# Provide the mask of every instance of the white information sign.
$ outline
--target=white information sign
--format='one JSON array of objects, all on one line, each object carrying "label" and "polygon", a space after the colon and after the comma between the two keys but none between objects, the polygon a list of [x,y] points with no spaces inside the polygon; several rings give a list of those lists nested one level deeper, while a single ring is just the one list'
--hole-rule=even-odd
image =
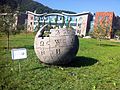
[{"label": "white information sign", "polygon": [[12,59],[15,60],[19,59],[23,59],[27,58],[27,52],[26,48],[21,48],[17,49],[12,49],[11,51]]}]

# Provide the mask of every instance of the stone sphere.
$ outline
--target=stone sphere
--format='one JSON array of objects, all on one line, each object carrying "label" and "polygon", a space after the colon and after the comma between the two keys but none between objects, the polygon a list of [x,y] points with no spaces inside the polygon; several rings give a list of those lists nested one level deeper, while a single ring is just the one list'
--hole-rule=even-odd
[{"label": "stone sphere", "polygon": [[59,65],[66,64],[72,61],[75,56],[76,56],[79,46],[79,41],[77,35],[75,35],[75,30],[61,29],[50,29],[50,33],[48,37],[39,37],[40,31],[38,31],[35,37],[34,44],[34,49],[37,56],[40,60],[42,62],[46,64]]}]

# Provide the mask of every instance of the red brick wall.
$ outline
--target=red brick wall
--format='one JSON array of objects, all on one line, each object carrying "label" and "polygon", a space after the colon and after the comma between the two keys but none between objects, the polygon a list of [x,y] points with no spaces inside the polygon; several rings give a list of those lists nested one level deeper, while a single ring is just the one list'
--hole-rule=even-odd
[{"label": "red brick wall", "polygon": [[[97,26],[98,24],[104,27],[105,24],[105,26],[109,25],[110,26],[109,33],[110,39],[112,37],[111,32],[112,34],[112,29],[114,21],[114,16],[115,18],[114,13],[115,12],[96,12],[95,17],[94,25],[94,29],[98,27]],[[104,19],[107,17],[108,17],[108,19]],[[103,26],[103,24],[104,24],[104,25]]]}]

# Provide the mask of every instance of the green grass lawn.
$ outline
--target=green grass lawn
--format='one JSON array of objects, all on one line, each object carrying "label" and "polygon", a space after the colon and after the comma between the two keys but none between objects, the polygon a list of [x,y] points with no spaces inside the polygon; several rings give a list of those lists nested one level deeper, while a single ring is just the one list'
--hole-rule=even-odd
[{"label": "green grass lawn", "polygon": [[[34,34],[22,34],[18,35],[15,35],[10,37],[10,49],[15,48],[19,48],[23,47],[27,48],[28,59],[12,61],[11,56],[11,52],[6,49],[7,45],[6,44],[6,38],[0,38],[0,90],[50,90],[120,90],[120,43],[108,41],[109,40],[104,40],[100,41],[100,42],[94,39],[79,39],[80,41],[80,47],[77,55],[75,59],[69,65],[61,66],[51,66],[40,63],[34,51],[33,45],[34,41]],[[21,66],[20,70],[19,68],[19,62]]]}]

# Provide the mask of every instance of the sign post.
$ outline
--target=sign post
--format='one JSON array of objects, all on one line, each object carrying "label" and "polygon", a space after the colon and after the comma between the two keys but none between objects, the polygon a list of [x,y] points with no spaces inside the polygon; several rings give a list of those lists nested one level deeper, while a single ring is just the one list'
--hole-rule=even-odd
[{"label": "sign post", "polygon": [[21,70],[20,60],[23,59],[27,58],[27,52],[26,48],[20,48],[18,49],[13,49],[11,50],[12,60],[19,60],[19,73]]}]

